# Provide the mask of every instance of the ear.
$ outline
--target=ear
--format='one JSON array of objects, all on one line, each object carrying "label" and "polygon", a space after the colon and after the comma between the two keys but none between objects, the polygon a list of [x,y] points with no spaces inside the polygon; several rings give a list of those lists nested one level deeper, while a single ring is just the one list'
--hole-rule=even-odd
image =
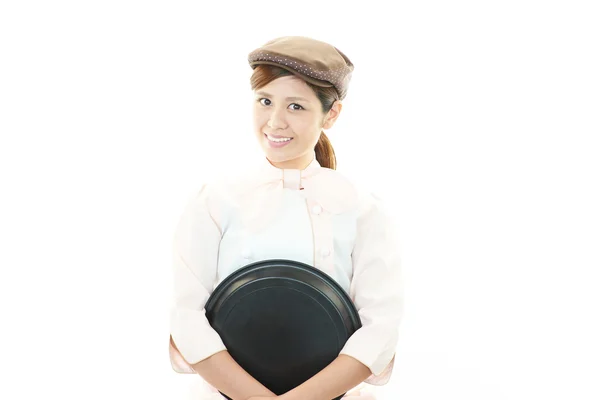
[{"label": "ear", "polygon": [[323,128],[325,129],[329,129],[332,127],[339,116],[341,112],[342,108],[342,102],[338,100],[336,100],[332,106],[332,107],[326,115],[324,120],[323,123]]}]

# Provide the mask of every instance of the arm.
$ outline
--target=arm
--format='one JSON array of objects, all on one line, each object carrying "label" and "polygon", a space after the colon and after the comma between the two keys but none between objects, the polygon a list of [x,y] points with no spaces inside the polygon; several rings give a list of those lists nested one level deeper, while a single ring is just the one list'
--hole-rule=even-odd
[{"label": "arm", "polygon": [[[187,206],[177,225],[174,238],[173,281],[173,305],[171,311],[171,339],[170,344],[175,350],[175,355],[180,355],[188,366],[211,385],[235,400],[245,400],[250,397],[260,395],[267,396],[276,396],[241,368],[229,354],[219,335],[209,323],[205,315],[205,305],[213,289],[217,271],[218,252],[222,234],[209,209],[217,209],[218,205],[211,202],[206,184]],[[175,363],[172,355],[171,362]]]},{"label": "arm", "polygon": [[276,397],[276,395],[261,384],[245,371],[230,355],[227,351],[222,351],[192,366],[192,368],[210,384],[234,400],[245,400],[253,396]]},{"label": "arm", "polygon": [[313,377],[294,389],[279,397],[282,400],[319,400],[332,399],[342,394],[355,387],[371,375],[369,368],[354,358],[344,355],[340,355],[329,365]]},{"label": "arm", "polygon": [[[231,356],[227,351],[221,351],[193,365],[188,365],[194,372],[199,374],[203,379],[215,388],[226,394],[234,400],[245,400],[256,396],[273,398],[277,397],[274,393],[262,385],[244,370]],[[171,337],[171,346],[177,351],[177,349]]]},{"label": "arm", "polygon": [[284,395],[285,400],[308,399],[322,400],[334,398],[353,388],[373,375],[377,382],[386,382],[391,374],[398,336],[398,330],[402,312],[402,283],[400,277],[400,264],[398,248],[392,222],[386,214],[382,203],[373,196],[368,196],[358,216],[355,246],[352,253],[353,273],[350,288],[350,295],[360,315],[362,326],[347,341],[336,360],[316,375],[301,385]]}]

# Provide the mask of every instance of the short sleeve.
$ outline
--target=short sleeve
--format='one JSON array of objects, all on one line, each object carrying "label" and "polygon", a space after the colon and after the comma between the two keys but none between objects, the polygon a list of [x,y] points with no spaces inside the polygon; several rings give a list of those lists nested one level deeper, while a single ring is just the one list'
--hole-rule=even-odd
[{"label": "short sleeve", "polygon": [[382,201],[373,195],[369,195],[361,208],[357,221],[356,241],[352,253],[353,274],[350,286],[350,295],[360,315],[362,326],[348,340],[340,353],[353,357],[368,367],[373,374],[365,382],[375,385],[383,385],[389,381],[393,367],[398,339],[403,306],[403,290],[401,278],[399,247],[393,221],[386,212]]},{"label": "short sleeve", "polygon": [[205,305],[213,289],[217,273],[218,252],[222,234],[218,224],[209,210],[209,186],[205,185],[188,203],[176,227],[173,243],[173,290],[170,317],[170,358],[174,371],[184,373],[194,373],[190,366],[226,349],[219,335],[210,325],[205,315]]}]

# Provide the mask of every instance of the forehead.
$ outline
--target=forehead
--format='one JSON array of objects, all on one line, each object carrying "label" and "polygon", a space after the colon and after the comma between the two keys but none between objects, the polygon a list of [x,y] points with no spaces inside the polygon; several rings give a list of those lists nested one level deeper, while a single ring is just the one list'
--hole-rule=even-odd
[{"label": "forehead", "polygon": [[302,97],[306,98],[308,100],[318,100],[313,91],[304,80],[295,76],[285,76],[276,79],[256,91],[257,94],[267,94],[276,97],[280,97],[282,98],[291,96]]}]

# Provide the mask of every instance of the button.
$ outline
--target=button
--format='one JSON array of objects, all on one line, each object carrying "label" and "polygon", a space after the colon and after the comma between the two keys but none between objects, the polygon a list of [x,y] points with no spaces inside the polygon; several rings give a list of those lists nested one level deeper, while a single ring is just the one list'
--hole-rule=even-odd
[{"label": "button", "polygon": [[250,259],[251,257],[251,251],[248,249],[244,249],[242,252],[242,257],[245,259]]},{"label": "button", "polygon": [[321,249],[321,254],[323,257],[327,257],[330,253],[330,249],[328,248],[325,248]]},{"label": "button", "polygon": [[316,205],[312,208],[312,212],[317,215],[319,215],[322,211],[322,207],[320,205]]}]

